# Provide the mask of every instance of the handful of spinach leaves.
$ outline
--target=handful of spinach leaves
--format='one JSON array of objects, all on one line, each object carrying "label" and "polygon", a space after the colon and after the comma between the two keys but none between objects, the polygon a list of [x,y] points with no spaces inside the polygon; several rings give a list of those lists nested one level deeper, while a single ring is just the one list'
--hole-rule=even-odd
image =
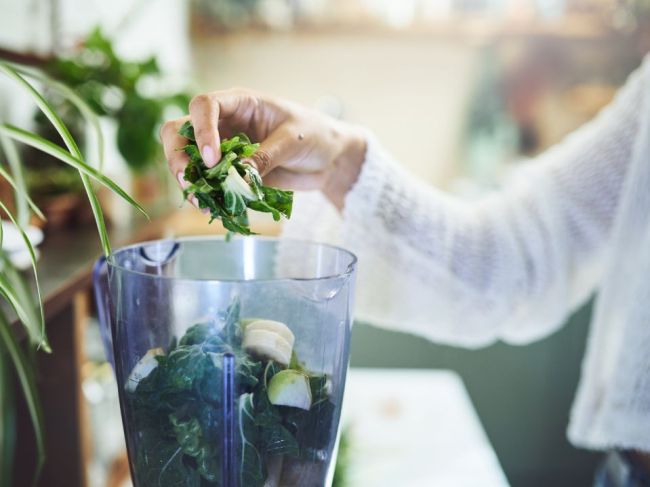
[{"label": "handful of spinach leaves", "polygon": [[[156,356],[157,366],[131,391],[127,390],[126,422],[130,429],[131,445],[135,445],[134,472],[137,486],[163,486],[224,487],[222,458],[223,454],[223,366],[225,353],[234,355],[236,392],[233,407],[237,411],[236,440],[238,486],[243,487],[263,487],[267,479],[270,465],[284,463],[281,485],[306,486],[304,468],[313,470],[309,486],[322,484],[333,437],[332,423],[336,407],[329,398],[326,375],[308,374],[313,401],[309,410],[273,405],[268,398],[267,385],[273,376],[285,368],[275,362],[255,360],[242,349],[242,327],[239,316],[239,304],[235,302],[213,322],[194,325],[163,354]],[[292,466],[302,468],[296,484],[292,483]],[[289,367],[305,372],[295,356]]]},{"label": "handful of spinach leaves", "polygon": [[277,222],[283,216],[290,219],[293,202],[293,192],[265,186],[257,170],[249,164],[242,163],[242,159],[254,155],[260,144],[253,144],[245,134],[240,134],[228,139],[223,139],[220,146],[222,158],[216,166],[209,168],[205,165],[195,140],[194,129],[189,120],[179,130],[179,134],[188,139],[189,143],[181,149],[188,155],[190,160],[185,170],[184,179],[190,183],[184,191],[184,196],[194,195],[197,199],[200,207],[209,209],[211,217],[210,223],[215,219],[220,219],[229,232],[245,235],[253,234],[249,226],[247,208],[257,211],[270,213]]}]

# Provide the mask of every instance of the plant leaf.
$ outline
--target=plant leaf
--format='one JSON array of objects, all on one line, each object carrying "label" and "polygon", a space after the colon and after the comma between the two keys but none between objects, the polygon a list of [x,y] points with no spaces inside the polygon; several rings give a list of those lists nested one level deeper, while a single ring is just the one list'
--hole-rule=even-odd
[{"label": "plant leaf", "polygon": [[37,467],[35,473],[37,479],[45,459],[45,438],[43,414],[32,370],[28,362],[11,330],[7,318],[1,310],[0,312],[0,341],[4,352],[5,350],[13,363],[17,378],[23,392],[29,413],[33,426],[35,436],[37,453]]},{"label": "plant leaf", "polygon": [[[82,161],[82,154],[78,146],[61,118],[39,92],[6,62],[0,62],[0,70],[19,84],[28,92],[44,115],[48,118],[63,140],[69,152],[64,151],[57,145],[23,130],[13,127],[14,131],[13,138],[19,140],[47,153],[71,165],[79,170],[83,184],[88,196],[94,216],[105,255],[109,255],[111,251],[110,243],[102,211],[91,183],[86,176],[93,177],[108,187],[148,217],[144,209],[114,182]],[[4,125],[1,129],[7,129],[11,131],[12,127]]]},{"label": "plant leaf", "polygon": [[[37,300],[39,311],[39,326],[40,332],[36,337],[36,343],[38,347],[43,347],[45,351],[51,352],[47,339],[45,328],[44,313],[43,309],[42,298],[38,276],[36,262],[36,256],[35,251],[26,233],[5,205],[0,200],[0,206],[20,232],[22,238],[30,254],[30,258],[35,284],[37,296]],[[28,323],[23,323],[29,331],[30,327]],[[5,261],[5,269],[9,266],[9,262]]]},{"label": "plant leaf", "polygon": [[26,186],[24,179],[20,158],[15,144],[12,140],[5,136],[0,136],[0,145],[14,177],[14,196],[16,204],[17,219],[23,227],[29,223],[29,205]]},{"label": "plant leaf", "polygon": [[[37,205],[33,201],[25,190],[23,196],[31,209],[41,220],[46,221],[46,217],[45,216]],[[18,184],[8,172],[0,165],[0,176],[6,179],[9,184],[17,192],[21,190]]]},{"label": "plant leaf", "polygon": [[0,124],[0,132],[15,140],[19,141],[44,152],[75,168],[84,174],[93,178],[110,189],[146,216],[146,211],[140,205],[112,180],[91,166],[87,164],[77,156],[75,156],[48,140],[17,127],[7,124]]},{"label": "plant leaf", "polygon": [[6,63],[18,73],[24,76],[31,78],[48,85],[52,89],[57,92],[75,106],[87,122],[93,127],[97,141],[98,168],[102,170],[104,165],[105,153],[105,141],[99,118],[96,113],[75,91],[66,85],[50,77],[41,71],[12,63]]},{"label": "plant leaf", "polygon": [[0,485],[12,485],[14,451],[16,438],[15,423],[15,401],[13,375],[10,368],[10,364],[7,358],[7,351],[0,340],[0,391],[3,391],[0,395]]},{"label": "plant leaf", "polygon": [[9,77],[18,83],[32,98],[42,112],[50,121],[62,138],[71,153],[81,159],[81,153],[73,137],[60,117],[56,112],[40,93],[14,69],[6,62],[0,61],[0,71],[5,73]]}]

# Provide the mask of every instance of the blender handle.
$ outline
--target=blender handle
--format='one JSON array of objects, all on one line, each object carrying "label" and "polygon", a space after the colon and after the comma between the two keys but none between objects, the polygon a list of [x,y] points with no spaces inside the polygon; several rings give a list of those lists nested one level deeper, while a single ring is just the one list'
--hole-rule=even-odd
[{"label": "blender handle", "polygon": [[113,347],[111,319],[110,302],[108,275],[108,267],[106,262],[106,258],[102,256],[98,259],[93,268],[92,274],[94,295],[96,304],[101,336],[107,360],[115,370],[115,365]]}]

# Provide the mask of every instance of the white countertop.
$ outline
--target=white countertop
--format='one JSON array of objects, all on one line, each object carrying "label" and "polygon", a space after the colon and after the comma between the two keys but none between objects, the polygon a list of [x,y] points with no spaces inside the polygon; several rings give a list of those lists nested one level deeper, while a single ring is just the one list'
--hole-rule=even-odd
[{"label": "white countertop", "polygon": [[351,368],[348,376],[343,411],[342,427],[349,429],[350,446],[348,484],[355,487],[498,487],[509,485],[482,427],[461,379],[456,373],[444,370],[406,369],[373,369]]}]

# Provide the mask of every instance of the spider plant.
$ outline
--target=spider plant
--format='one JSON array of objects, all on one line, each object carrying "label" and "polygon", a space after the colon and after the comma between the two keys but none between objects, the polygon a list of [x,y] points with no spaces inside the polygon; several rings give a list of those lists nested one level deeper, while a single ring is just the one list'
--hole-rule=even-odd
[{"label": "spider plant", "polygon": [[63,140],[65,149],[27,130],[0,121],[0,144],[7,166],[0,165],[0,175],[13,187],[15,198],[15,215],[7,202],[0,201],[0,208],[11,222],[17,227],[30,254],[34,286],[34,292],[25,277],[13,265],[1,247],[2,239],[2,229],[0,225],[0,297],[8,305],[0,307],[0,485],[11,485],[14,440],[14,376],[26,401],[34,431],[37,450],[37,478],[45,458],[43,416],[35,381],[34,364],[17,339],[6,311],[11,308],[25,330],[29,346],[46,353],[51,353],[45,328],[43,308],[37,271],[35,251],[25,231],[32,212],[39,218],[44,218],[42,213],[30,198],[25,186],[19,154],[15,143],[22,143],[44,152],[77,170],[91,206],[97,227],[103,251],[107,255],[112,252],[102,210],[95,192],[94,184],[103,185],[117,194],[146,216],[144,209],[113,181],[102,173],[100,165],[96,167],[87,163],[75,140],[61,118],[36,87],[37,83],[59,93],[77,108],[81,114],[96,131],[100,147],[98,161],[102,159],[103,138],[94,112],[71,90],[38,71],[0,60],[0,74],[5,75],[29,95]]}]

